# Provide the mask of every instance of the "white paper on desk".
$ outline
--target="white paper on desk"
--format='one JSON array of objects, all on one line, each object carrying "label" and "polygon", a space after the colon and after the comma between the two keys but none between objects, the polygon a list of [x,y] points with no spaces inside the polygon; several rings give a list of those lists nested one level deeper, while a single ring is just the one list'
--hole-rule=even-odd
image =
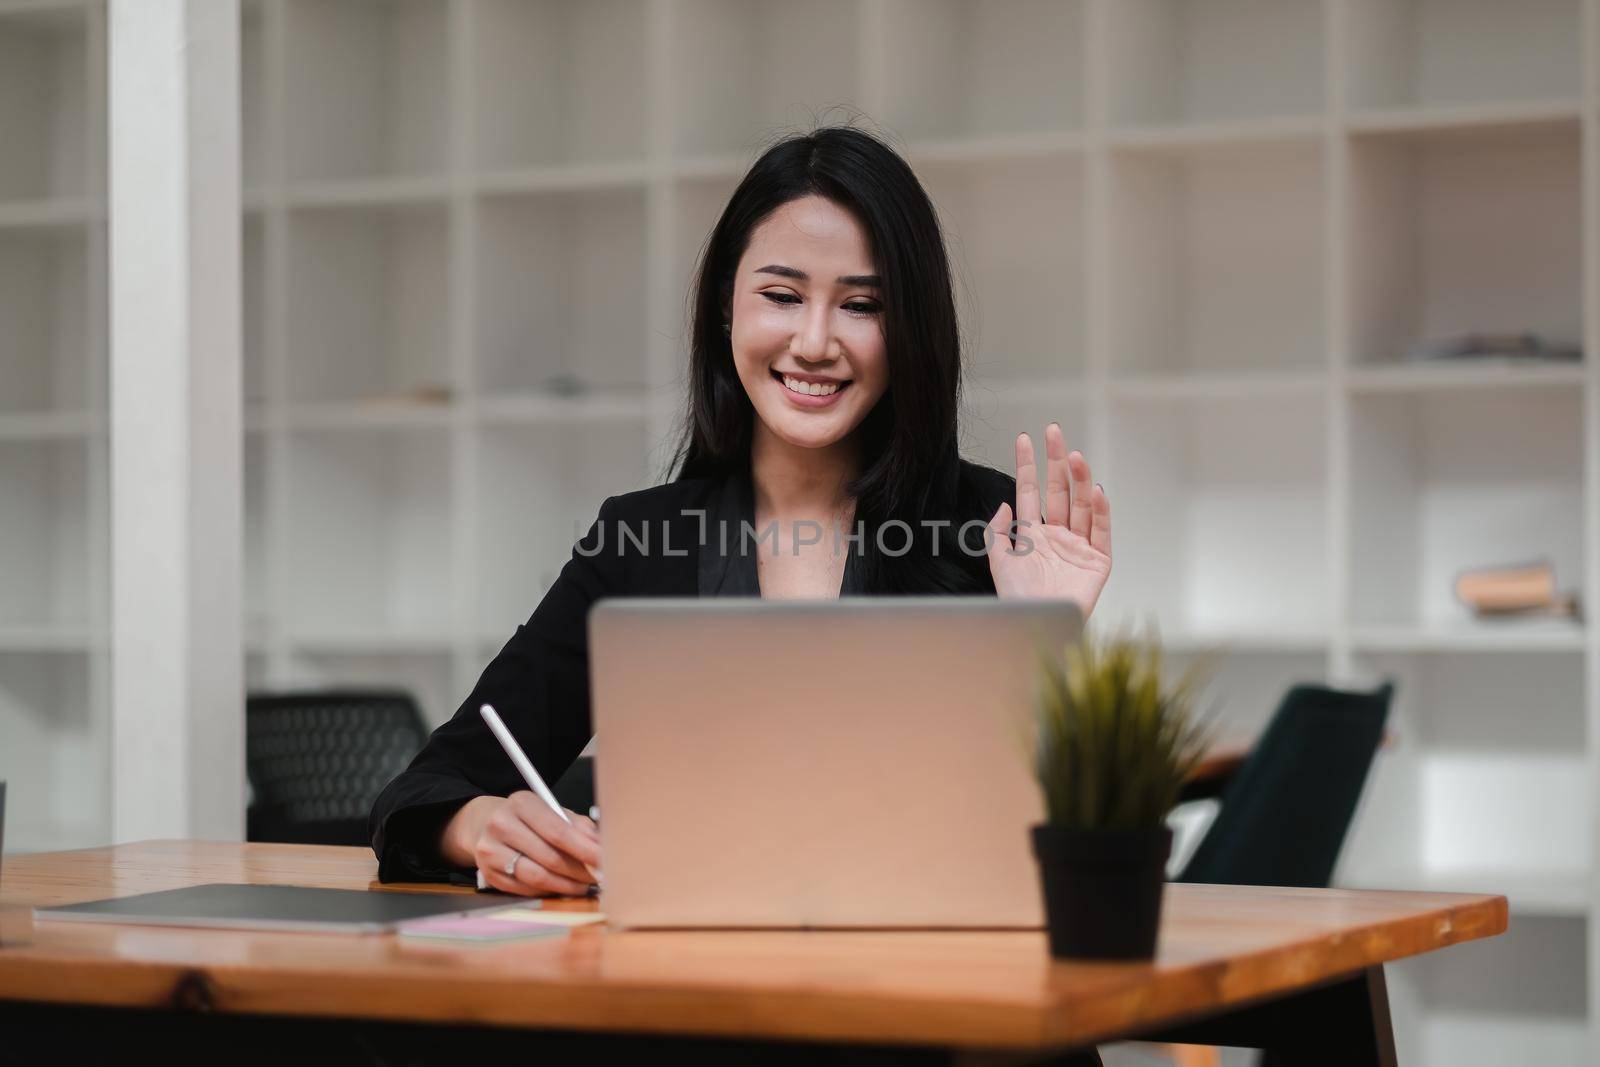
[{"label": "white paper on desk", "polygon": [[503,920],[523,923],[577,927],[606,922],[606,917],[603,913],[588,911],[567,911],[545,910],[537,906],[516,906],[505,910],[492,912],[487,916],[497,920]]}]

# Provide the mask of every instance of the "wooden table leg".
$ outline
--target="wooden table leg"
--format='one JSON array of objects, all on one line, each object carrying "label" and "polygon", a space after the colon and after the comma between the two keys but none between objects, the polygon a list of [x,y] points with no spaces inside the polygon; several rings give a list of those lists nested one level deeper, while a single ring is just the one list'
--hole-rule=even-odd
[{"label": "wooden table leg", "polygon": [[1278,999],[1253,1004],[1221,1015],[1139,1036],[1142,1040],[1266,1049],[1265,1066],[1294,1067],[1335,1064],[1357,1067],[1395,1067],[1397,1061],[1383,968],[1377,965],[1348,978]]}]

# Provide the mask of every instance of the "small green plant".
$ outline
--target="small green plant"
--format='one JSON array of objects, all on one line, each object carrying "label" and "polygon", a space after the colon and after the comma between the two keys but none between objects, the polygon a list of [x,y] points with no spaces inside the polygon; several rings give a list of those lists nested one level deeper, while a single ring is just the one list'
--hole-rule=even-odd
[{"label": "small green plant", "polygon": [[1124,634],[1101,640],[1088,632],[1058,654],[1041,650],[1033,755],[1034,771],[1045,796],[1048,822],[1056,826],[1079,829],[1140,829],[1158,827],[1177,801],[1182,787],[1209,746],[1212,731],[1196,709],[1196,697],[1207,665],[1203,660],[1186,670],[1171,686],[1165,685],[1160,641]]}]

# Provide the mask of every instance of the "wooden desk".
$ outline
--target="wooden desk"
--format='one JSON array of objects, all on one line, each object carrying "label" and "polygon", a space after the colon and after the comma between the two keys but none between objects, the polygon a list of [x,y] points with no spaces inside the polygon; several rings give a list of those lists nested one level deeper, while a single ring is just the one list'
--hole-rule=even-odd
[{"label": "wooden desk", "polygon": [[1039,932],[671,932],[578,930],[570,938],[486,947],[426,944],[385,936],[264,933],[34,922],[29,908],[211,882],[251,882],[376,889],[372,854],[357,848],[149,841],[120,847],[6,858],[0,893],[0,999],[12,1002],[12,1019],[28,1018],[15,1001],[261,1016],[557,1029],[566,1034],[650,1034],[929,1049],[1053,1050],[1133,1036],[1227,1044],[1280,1044],[1290,1026],[1319,1054],[1353,1039],[1356,1048],[1339,1052],[1339,1063],[1392,1063],[1382,963],[1502,932],[1507,928],[1506,900],[1491,896],[1172,885],[1167,896],[1159,954],[1153,965],[1052,963]]}]

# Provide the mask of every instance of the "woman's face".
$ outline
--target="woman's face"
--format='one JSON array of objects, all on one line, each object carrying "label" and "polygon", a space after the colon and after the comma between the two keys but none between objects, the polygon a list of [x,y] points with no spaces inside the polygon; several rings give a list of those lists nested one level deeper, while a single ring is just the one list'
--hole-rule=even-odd
[{"label": "woman's face", "polygon": [[731,304],[731,342],[736,371],[762,422],[774,435],[795,446],[821,448],[843,440],[858,426],[888,388],[888,369],[881,320],[881,298],[868,237],[852,213],[826,198],[812,195],[783,204],[755,228],[735,272]]}]

